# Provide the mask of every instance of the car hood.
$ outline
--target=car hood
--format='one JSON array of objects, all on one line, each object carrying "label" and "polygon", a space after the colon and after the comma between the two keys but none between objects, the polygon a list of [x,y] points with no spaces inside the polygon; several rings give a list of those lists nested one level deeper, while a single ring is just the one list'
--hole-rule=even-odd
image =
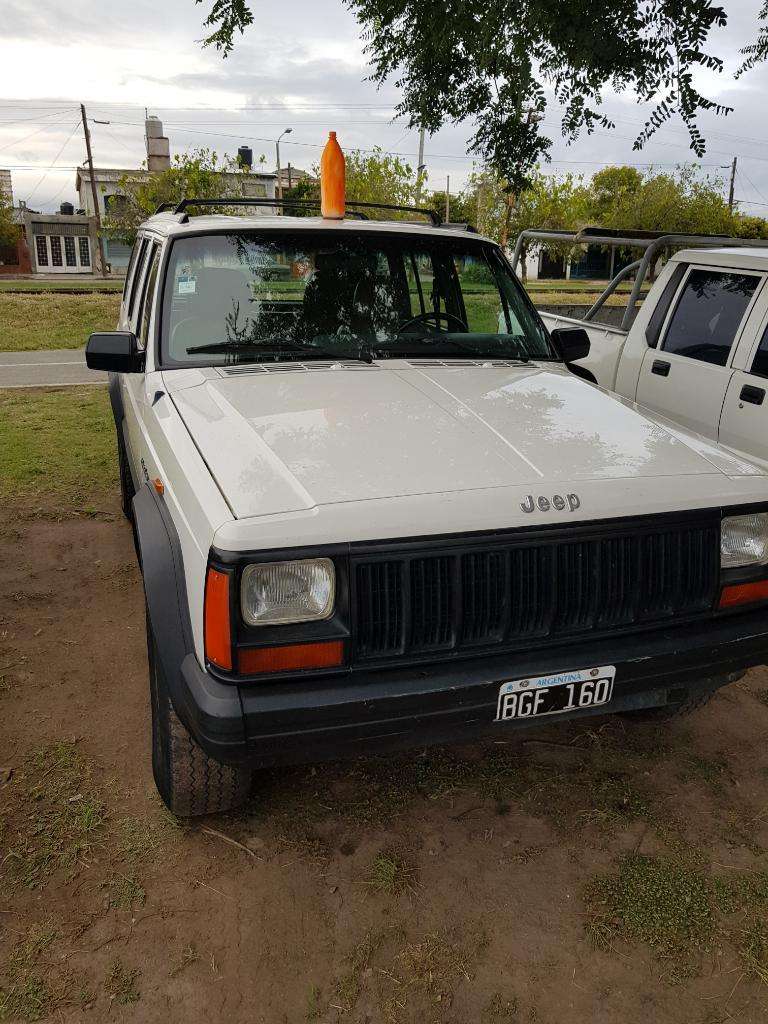
[{"label": "car hood", "polygon": [[396,360],[379,363],[318,363],[244,366],[164,372],[164,381],[201,454],[236,518],[292,512],[338,503],[516,487],[539,495],[580,482],[656,478],[688,478],[709,474],[756,474],[754,465],[645,416],[635,406],[586,383],[556,364],[484,364],[476,361]]}]

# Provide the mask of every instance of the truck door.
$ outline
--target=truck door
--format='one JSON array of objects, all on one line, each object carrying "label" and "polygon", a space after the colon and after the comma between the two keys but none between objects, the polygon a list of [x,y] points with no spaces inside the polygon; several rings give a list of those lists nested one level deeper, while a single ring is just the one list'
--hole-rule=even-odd
[{"label": "truck door", "polygon": [[683,283],[674,309],[666,326],[660,347],[646,351],[641,366],[636,397],[637,402],[713,439],[717,438],[721,412],[732,371],[730,367],[731,354],[762,279],[760,274],[718,269],[704,266],[691,266]]},{"label": "truck door", "polygon": [[727,390],[720,423],[719,440],[722,443],[768,462],[768,322],[766,322],[759,337],[759,342],[748,355],[745,369],[734,369]]}]

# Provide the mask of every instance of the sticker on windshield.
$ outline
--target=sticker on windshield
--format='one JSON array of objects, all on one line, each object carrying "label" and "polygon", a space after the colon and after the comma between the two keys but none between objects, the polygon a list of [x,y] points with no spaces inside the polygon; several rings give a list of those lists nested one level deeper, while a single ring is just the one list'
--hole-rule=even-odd
[{"label": "sticker on windshield", "polygon": [[178,295],[186,295],[195,294],[196,290],[196,279],[189,275],[182,275],[178,281]]}]

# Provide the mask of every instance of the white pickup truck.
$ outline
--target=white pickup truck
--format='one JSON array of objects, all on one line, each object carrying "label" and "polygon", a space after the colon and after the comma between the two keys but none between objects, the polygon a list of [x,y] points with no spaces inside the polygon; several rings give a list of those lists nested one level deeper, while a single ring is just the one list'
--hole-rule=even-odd
[{"label": "white pickup truck", "polygon": [[768,243],[713,246],[711,238],[707,248],[686,248],[673,254],[649,292],[629,330],[542,312],[542,318],[551,331],[584,327],[589,337],[589,354],[573,363],[588,370],[599,385],[723,445],[768,462]]},{"label": "white pickup truck", "polygon": [[201,814],[233,807],[247,797],[253,770],[266,765],[350,756],[401,746],[508,736],[510,729],[537,721],[604,714],[663,717],[690,711],[768,654],[768,470],[580,380],[563,362],[579,350],[565,334],[556,348],[498,246],[488,239],[442,224],[374,221],[349,217],[191,215],[191,209],[217,202],[188,200],[149,219],[140,227],[127,276],[117,332],[90,336],[87,365],[109,371],[124,509],[132,524],[146,592],[154,774],[163,799],[179,815]]}]

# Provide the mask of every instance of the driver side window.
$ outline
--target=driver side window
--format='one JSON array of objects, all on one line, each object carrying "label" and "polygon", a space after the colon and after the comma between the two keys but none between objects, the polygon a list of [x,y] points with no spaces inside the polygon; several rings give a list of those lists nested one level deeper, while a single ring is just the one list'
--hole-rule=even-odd
[{"label": "driver side window", "polygon": [[761,277],[756,275],[700,269],[693,269],[689,275],[667,329],[662,348],[666,352],[725,367],[734,340]]}]

